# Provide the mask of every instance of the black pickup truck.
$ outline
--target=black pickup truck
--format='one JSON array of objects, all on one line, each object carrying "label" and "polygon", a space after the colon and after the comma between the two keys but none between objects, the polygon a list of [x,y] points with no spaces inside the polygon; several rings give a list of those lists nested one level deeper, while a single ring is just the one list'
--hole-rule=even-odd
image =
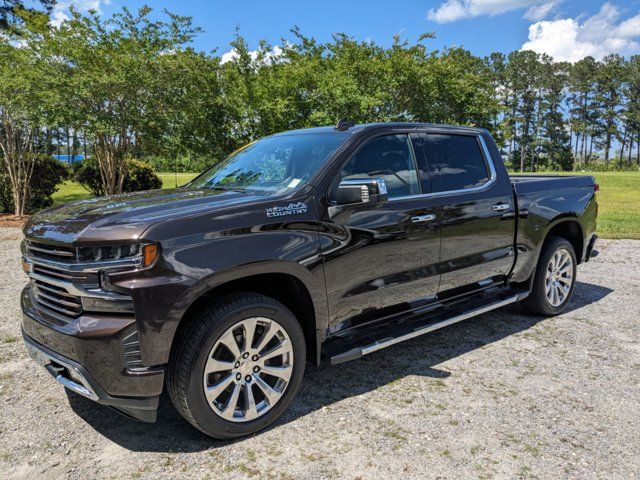
[{"label": "black pickup truck", "polygon": [[182,188],[133,193],[74,202],[36,214],[24,225],[23,267],[30,278],[22,293],[23,333],[28,351],[65,387],[138,420],[155,421],[159,396],[165,386],[176,408],[195,427],[216,438],[234,438],[258,431],[279,417],[297,394],[307,362],[337,364],[518,301],[534,315],[555,315],[565,310],[574,289],[577,265],[588,260],[594,253],[598,186],[591,176],[509,176],[491,135],[484,129],[409,123],[353,125],[343,122],[336,126],[284,132],[250,143],[219,162]]}]

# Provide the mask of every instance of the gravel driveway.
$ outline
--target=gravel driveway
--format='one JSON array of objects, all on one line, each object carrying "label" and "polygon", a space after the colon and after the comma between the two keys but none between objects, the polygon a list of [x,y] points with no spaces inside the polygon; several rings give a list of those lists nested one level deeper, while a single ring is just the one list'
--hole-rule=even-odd
[{"label": "gravel driveway", "polygon": [[19,229],[0,229],[0,284],[2,304],[0,327],[0,478],[361,478],[427,477],[432,478],[640,478],[640,241],[601,241],[599,248],[601,255],[579,269],[579,281],[568,313],[548,319],[526,316],[516,307],[499,310],[343,365],[309,367],[300,396],[281,420],[262,434],[234,442],[218,442],[205,437],[181,419],[166,398],[162,400],[157,424],[137,424],[85,399],[65,393],[44,370],[27,358],[20,336],[18,294],[25,280],[19,265]]}]

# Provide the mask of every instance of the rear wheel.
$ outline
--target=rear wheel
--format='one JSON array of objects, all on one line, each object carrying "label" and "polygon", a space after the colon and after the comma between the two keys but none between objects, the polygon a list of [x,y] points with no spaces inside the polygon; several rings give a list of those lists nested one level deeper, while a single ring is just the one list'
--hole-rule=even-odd
[{"label": "rear wheel", "polygon": [[298,391],[306,363],[304,336],[298,321],[286,307],[272,298],[253,293],[239,293],[221,299],[192,317],[184,329],[179,332],[169,365],[167,379],[168,390],[173,403],[184,418],[206,434],[223,439],[235,438],[256,432],[276,420],[288,406]]},{"label": "rear wheel", "polygon": [[531,294],[521,303],[527,311],[534,314],[548,316],[559,314],[565,310],[572,296],[576,280],[577,264],[575,253],[573,247],[570,242],[563,238],[557,237],[551,237],[543,246],[535,273]]}]

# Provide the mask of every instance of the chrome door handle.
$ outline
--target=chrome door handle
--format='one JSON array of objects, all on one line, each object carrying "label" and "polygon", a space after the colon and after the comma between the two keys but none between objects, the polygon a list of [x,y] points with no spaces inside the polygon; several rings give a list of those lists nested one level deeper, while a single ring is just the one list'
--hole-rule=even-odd
[{"label": "chrome door handle", "polygon": [[497,204],[492,206],[492,210],[497,211],[503,211],[507,210],[511,208],[510,204]]},{"label": "chrome door handle", "polygon": [[420,215],[411,217],[411,221],[414,223],[419,223],[432,221],[436,219],[436,215],[434,214],[427,214],[423,215]]}]

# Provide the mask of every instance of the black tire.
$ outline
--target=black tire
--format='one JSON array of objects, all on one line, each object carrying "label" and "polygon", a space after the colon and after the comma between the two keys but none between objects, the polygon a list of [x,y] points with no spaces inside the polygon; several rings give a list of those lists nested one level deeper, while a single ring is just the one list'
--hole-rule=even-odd
[{"label": "black tire", "polygon": [[[566,239],[559,237],[550,237],[545,243],[542,248],[535,271],[532,289],[529,296],[520,303],[527,312],[535,315],[548,316],[556,315],[561,313],[565,310],[571,299],[575,286],[577,270],[577,265],[576,256],[572,244]],[[573,271],[570,290],[560,305],[554,306],[547,297],[545,289],[545,281],[546,269],[554,254],[560,249],[564,249],[569,252],[572,261]]]},{"label": "black tire", "polygon": [[[195,427],[204,433],[218,439],[231,439],[252,434],[266,427],[273,422],[284,412],[299,390],[305,367],[306,356],[304,335],[300,324],[291,311],[279,302],[265,295],[244,292],[225,296],[206,306],[185,321],[189,322],[178,332],[172,350],[167,372],[167,388],[172,402],[181,415]],[[204,370],[208,355],[215,344],[226,331],[240,321],[252,317],[264,317],[275,321],[285,330],[291,341],[293,352],[293,360],[291,376],[282,395],[275,405],[256,419],[240,422],[229,421],[215,413],[205,397],[203,381]]]}]

